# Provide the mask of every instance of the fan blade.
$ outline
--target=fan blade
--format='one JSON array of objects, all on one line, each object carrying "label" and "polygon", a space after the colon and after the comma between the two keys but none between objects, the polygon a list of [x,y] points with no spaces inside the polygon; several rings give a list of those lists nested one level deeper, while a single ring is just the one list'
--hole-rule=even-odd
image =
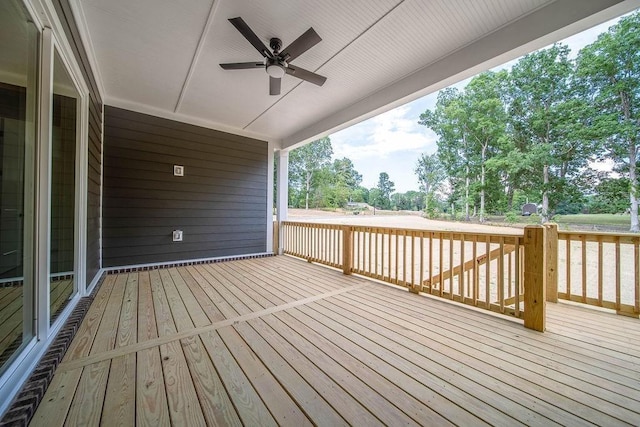
[{"label": "fan blade", "polygon": [[294,41],[277,56],[288,62],[291,61],[305,52],[309,49],[314,46],[322,40],[312,27]]},{"label": "fan blade", "polygon": [[229,20],[244,37],[265,57],[273,58],[273,54],[269,50],[259,38],[251,29],[245,22],[241,17],[238,17],[229,19]]},{"label": "fan blade", "polygon": [[321,86],[326,82],[326,77],[317,74],[301,68],[290,65],[286,69],[286,73],[293,76],[317,85]]},{"label": "fan blade", "polygon": [[275,78],[270,76],[269,81],[269,87],[270,95],[280,95],[281,91],[281,79],[279,78]]},{"label": "fan blade", "polygon": [[264,63],[260,62],[246,62],[244,63],[230,63],[220,64],[221,67],[226,70],[252,69],[255,68],[263,68],[265,67]]}]

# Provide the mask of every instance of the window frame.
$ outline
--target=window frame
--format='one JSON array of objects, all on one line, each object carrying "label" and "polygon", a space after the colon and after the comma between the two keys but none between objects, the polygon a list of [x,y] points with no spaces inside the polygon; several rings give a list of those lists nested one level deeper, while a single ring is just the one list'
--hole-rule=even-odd
[{"label": "window frame", "polygon": [[[24,321],[30,318],[33,323],[33,334],[0,377],[0,396],[14,396],[31,373],[81,298],[88,294],[86,278],[88,142],[89,120],[89,89],[70,43],[65,34],[63,25],[57,15],[53,0],[16,0],[21,2],[38,31],[37,75],[35,148],[34,153],[34,206],[32,255],[33,260],[33,296],[31,303],[25,304],[24,310],[29,312]],[[74,294],[71,300],[53,323],[49,322],[49,296],[50,244],[51,228],[50,224],[52,123],[53,73],[54,56],[56,51],[78,93],[76,115],[75,197],[74,240]],[[0,414],[4,412],[12,399],[5,399],[0,405]]]}]

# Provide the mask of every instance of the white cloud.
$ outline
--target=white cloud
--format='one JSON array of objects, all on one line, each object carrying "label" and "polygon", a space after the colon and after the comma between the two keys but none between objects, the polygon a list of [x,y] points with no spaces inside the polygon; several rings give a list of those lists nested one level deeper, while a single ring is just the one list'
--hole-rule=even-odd
[{"label": "white cloud", "polygon": [[331,135],[334,151],[336,157],[372,157],[384,159],[395,153],[402,152],[412,152],[419,153],[427,151],[432,152],[436,149],[436,136],[427,128],[418,124],[418,119],[409,113],[410,105],[405,105],[381,114],[360,124]]},{"label": "white cloud", "polygon": [[612,172],[614,165],[615,167],[615,162],[610,158],[605,158],[607,159],[597,161],[593,161],[589,163],[590,168],[591,168],[597,171],[604,172],[609,172],[614,173]]}]

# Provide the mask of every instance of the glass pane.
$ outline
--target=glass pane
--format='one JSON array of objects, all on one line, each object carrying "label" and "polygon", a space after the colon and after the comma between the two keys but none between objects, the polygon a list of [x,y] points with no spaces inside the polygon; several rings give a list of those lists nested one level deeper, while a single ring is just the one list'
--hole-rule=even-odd
[{"label": "glass pane", "polygon": [[0,373],[4,371],[23,346],[33,335],[33,297],[34,293],[33,266],[34,194],[35,136],[37,52],[38,31],[28,17],[19,0],[0,1]]},{"label": "glass pane", "polygon": [[51,323],[55,320],[74,294],[74,257],[75,193],[75,169],[77,110],[78,94],[72,81],[57,51],[54,58],[52,122],[51,173],[51,229],[50,252],[50,317]]}]

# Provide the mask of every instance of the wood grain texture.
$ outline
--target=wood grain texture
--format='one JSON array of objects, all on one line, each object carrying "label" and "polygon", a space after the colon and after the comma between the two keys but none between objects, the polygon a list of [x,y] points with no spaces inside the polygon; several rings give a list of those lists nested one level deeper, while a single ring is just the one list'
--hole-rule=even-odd
[{"label": "wood grain texture", "polygon": [[266,368],[262,362],[244,341],[234,328],[221,328],[218,333],[256,391],[260,396],[276,421],[280,425],[312,426],[313,425],[298,405],[294,402],[286,391]]},{"label": "wood grain texture", "polygon": [[201,407],[181,345],[179,341],[173,341],[160,346],[160,351],[166,391],[171,421],[172,425],[199,426],[206,426],[206,422]]},{"label": "wood grain texture", "polygon": [[225,387],[216,370],[216,369],[199,336],[193,336],[180,341],[185,353],[186,360],[192,375],[194,384],[202,410],[204,416],[208,425],[242,426],[242,423],[226,391]]},{"label": "wood grain texture", "polygon": [[[286,359],[270,346],[267,341],[246,323],[235,325],[236,330],[255,354],[259,355],[269,369],[271,373],[296,402],[316,425],[323,424],[335,426],[347,424],[340,414],[330,406],[324,398],[306,382],[304,378],[289,365]],[[285,419],[281,422],[295,422],[295,419]],[[303,424],[308,423],[304,418]],[[363,424],[364,419],[358,421]]]},{"label": "wood grain texture", "polygon": [[[640,420],[640,334],[637,320],[563,304],[549,304],[546,334],[524,328],[521,321],[455,305],[438,298],[412,294],[398,287],[378,284],[286,256],[110,275],[82,329],[82,344],[74,347],[79,357],[62,362],[34,420],[34,425],[93,424],[150,425],[340,425],[388,425],[409,424],[432,425],[636,425]],[[107,333],[109,326],[118,331]]]},{"label": "wood grain texture", "polygon": [[524,323],[525,327],[538,331],[543,332],[545,328],[546,286],[546,263],[544,234],[544,228],[541,226],[525,226],[524,247]]},{"label": "wood grain texture", "polygon": [[138,307],[137,311],[138,315],[137,336],[137,341],[140,342],[156,338],[158,337],[156,321],[154,311],[153,299],[149,271],[138,272]]},{"label": "wood grain texture", "polygon": [[104,407],[101,420],[103,425],[109,425],[130,426],[135,424],[136,384],[136,354],[132,353],[112,359],[104,402]]},{"label": "wood grain texture", "polygon": [[[207,425],[200,405],[193,380],[180,341],[173,340],[159,346],[171,422],[175,425]],[[155,312],[158,325],[158,331],[160,336],[177,333],[178,327],[185,329],[193,326],[172,281],[168,269],[155,270],[150,273]]]},{"label": "wood grain texture", "polygon": [[116,275],[108,275],[101,286],[84,319],[63,359],[63,362],[85,356],[89,354],[91,347],[100,324],[116,280]]},{"label": "wood grain texture", "polygon": [[152,348],[137,352],[136,391],[136,425],[153,427],[169,425],[170,419],[159,348]]},{"label": "wood grain texture", "polygon": [[127,274],[121,274],[116,277],[114,287],[107,302],[100,324],[97,330],[95,339],[90,351],[89,355],[97,354],[114,349],[115,347],[120,319],[120,315],[123,304],[123,299],[126,287],[127,278]]},{"label": "wood grain texture", "polygon": [[[240,420],[233,406],[201,340],[199,336],[191,336],[180,341],[199,401],[207,424],[212,425],[242,425]],[[185,281],[176,269],[170,269],[161,273],[163,282],[174,317],[178,331],[183,331],[191,329],[195,326],[204,326],[210,324],[204,312],[187,286]]]},{"label": "wood grain texture", "polygon": [[70,408],[65,421],[65,426],[81,426],[98,425],[101,419],[106,387],[109,374],[111,361],[104,361],[85,367],[79,382],[73,402]]},{"label": "wood grain texture", "polygon": [[121,347],[133,344],[137,342],[138,310],[138,294],[139,290],[138,275],[133,273],[128,275],[121,308],[116,343],[116,347]]},{"label": "wood grain texture", "polygon": [[31,421],[30,425],[38,427],[52,427],[63,426],[73,399],[84,368],[80,368],[69,371],[56,373],[53,378],[46,392]]},{"label": "wood grain texture", "polygon": [[277,426],[276,422],[257,392],[242,370],[216,331],[202,334],[202,340],[212,361],[217,368],[224,383],[228,394],[236,409],[244,425]]},{"label": "wood grain texture", "polygon": [[[364,425],[371,426],[381,424],[379,420],[365,407],[349,394],[342,393],[338,384],[326,373],[320,369],[309,360],[300,349],[290,343],[267,324],[263,319],[248,322],[254,328],[287,362],[318,394],[322,396],[331,407],[345,420],[352,425]],[[322,412],[319,419],[314,418],[314,410],[307,410],[311,418],[319,424],[322,419]],[[335,422],[340,424],[340,419]],[[304,404],[305,409],[308,404]]]}]

